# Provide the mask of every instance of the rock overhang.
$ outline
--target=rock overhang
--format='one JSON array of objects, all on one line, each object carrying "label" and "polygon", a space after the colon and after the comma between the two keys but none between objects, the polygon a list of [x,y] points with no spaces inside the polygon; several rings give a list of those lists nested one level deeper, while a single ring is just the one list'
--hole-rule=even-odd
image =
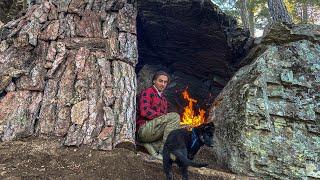
[{"label": "rock overhang", "polygon": [[[192,1],[186,0],[172,1],[143,0],[145,1],[138,1],[137,32],[138,38],[139,63],[137,69],[141,68],[141,64],[161,64],[172,69],[197,76],[201,78],[208,78],[210,74],[214,74],[225,79],[229,79],[233,74],[235,65],[244,55],[246,51],[245,43],[249,38],[246,32],[238,28],[235,20],[225,14],[215,5],[210,1]],[[243,37],[241,42],[237,41],[235,37]]]},{"label": "rock overhang", "polygon": [[184,89],[188,88],[192,97],[199,100],[197,106],[207,109],[218,94],[232,76],[238,70],[238,64],[251,47],[252,41],[249,33],[238,26],[236,20],[222,12],[219,8],[209,0],[198,1],[182,0],[167,1],[151,0],[137,1],[137,29],[138,51],[138,63],[136,67],[136,71],[138,75],[138,93],[144,88],[151,84],[150,76],[157,70],[161,69],[169,72],[172,78],[172,82],[168,87],[165,93],[168,98],[170,105],[172,111],[182,112],[184,101],[181,94]]}]

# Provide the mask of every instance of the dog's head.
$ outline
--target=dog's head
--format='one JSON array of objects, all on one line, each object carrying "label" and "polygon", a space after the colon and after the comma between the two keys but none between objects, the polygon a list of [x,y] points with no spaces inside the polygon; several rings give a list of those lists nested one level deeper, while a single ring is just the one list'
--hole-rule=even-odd
[{"label": "dog's head", "polygon": [[214,129],[215,131],[214,123],[212,122],[204,124],[203,124],[197,128],[198,130],[198,135],[201,142],[206,145],[210,147],[213,147],[214,142],[213,139]]}]

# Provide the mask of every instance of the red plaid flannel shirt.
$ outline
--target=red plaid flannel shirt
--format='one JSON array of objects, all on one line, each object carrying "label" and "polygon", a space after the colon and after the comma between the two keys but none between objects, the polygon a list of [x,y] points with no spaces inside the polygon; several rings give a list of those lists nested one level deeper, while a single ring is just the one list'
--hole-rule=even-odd
[{"label": "red plaid flannel shirt", "polygon": [[167,101],[163,94],[159,95],[155,87],[153,86],[142,91],[139,97],[138,103],[139,103],[137,114],[137,123],[136,121],[137,126],[137,130],[148,121],[167,113]]}]

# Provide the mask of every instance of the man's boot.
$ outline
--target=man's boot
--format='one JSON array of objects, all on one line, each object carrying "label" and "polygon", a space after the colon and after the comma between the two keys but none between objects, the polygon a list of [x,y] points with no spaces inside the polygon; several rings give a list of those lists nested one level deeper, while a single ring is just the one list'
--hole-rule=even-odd
[{"label": "man's boot", "polygon": [[163,159],[161,154],[160,156],[155,150],[152,144],[146,143],[143,144],[143,145],[150,155],[155,158],[161,160]]}]

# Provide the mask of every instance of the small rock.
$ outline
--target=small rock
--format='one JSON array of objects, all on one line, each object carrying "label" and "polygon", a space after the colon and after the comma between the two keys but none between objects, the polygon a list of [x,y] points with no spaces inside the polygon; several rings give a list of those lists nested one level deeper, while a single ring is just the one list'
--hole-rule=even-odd
[{"label": "small rock", "polygon": [[[0,175],[3,176],[8,172],[6,171],[2,171],[1,173],[0,171]],[[1,22],[1,21],[0,20],[0,22]],[[0,27],[1,27],[1,26],[0,25]]]}]

